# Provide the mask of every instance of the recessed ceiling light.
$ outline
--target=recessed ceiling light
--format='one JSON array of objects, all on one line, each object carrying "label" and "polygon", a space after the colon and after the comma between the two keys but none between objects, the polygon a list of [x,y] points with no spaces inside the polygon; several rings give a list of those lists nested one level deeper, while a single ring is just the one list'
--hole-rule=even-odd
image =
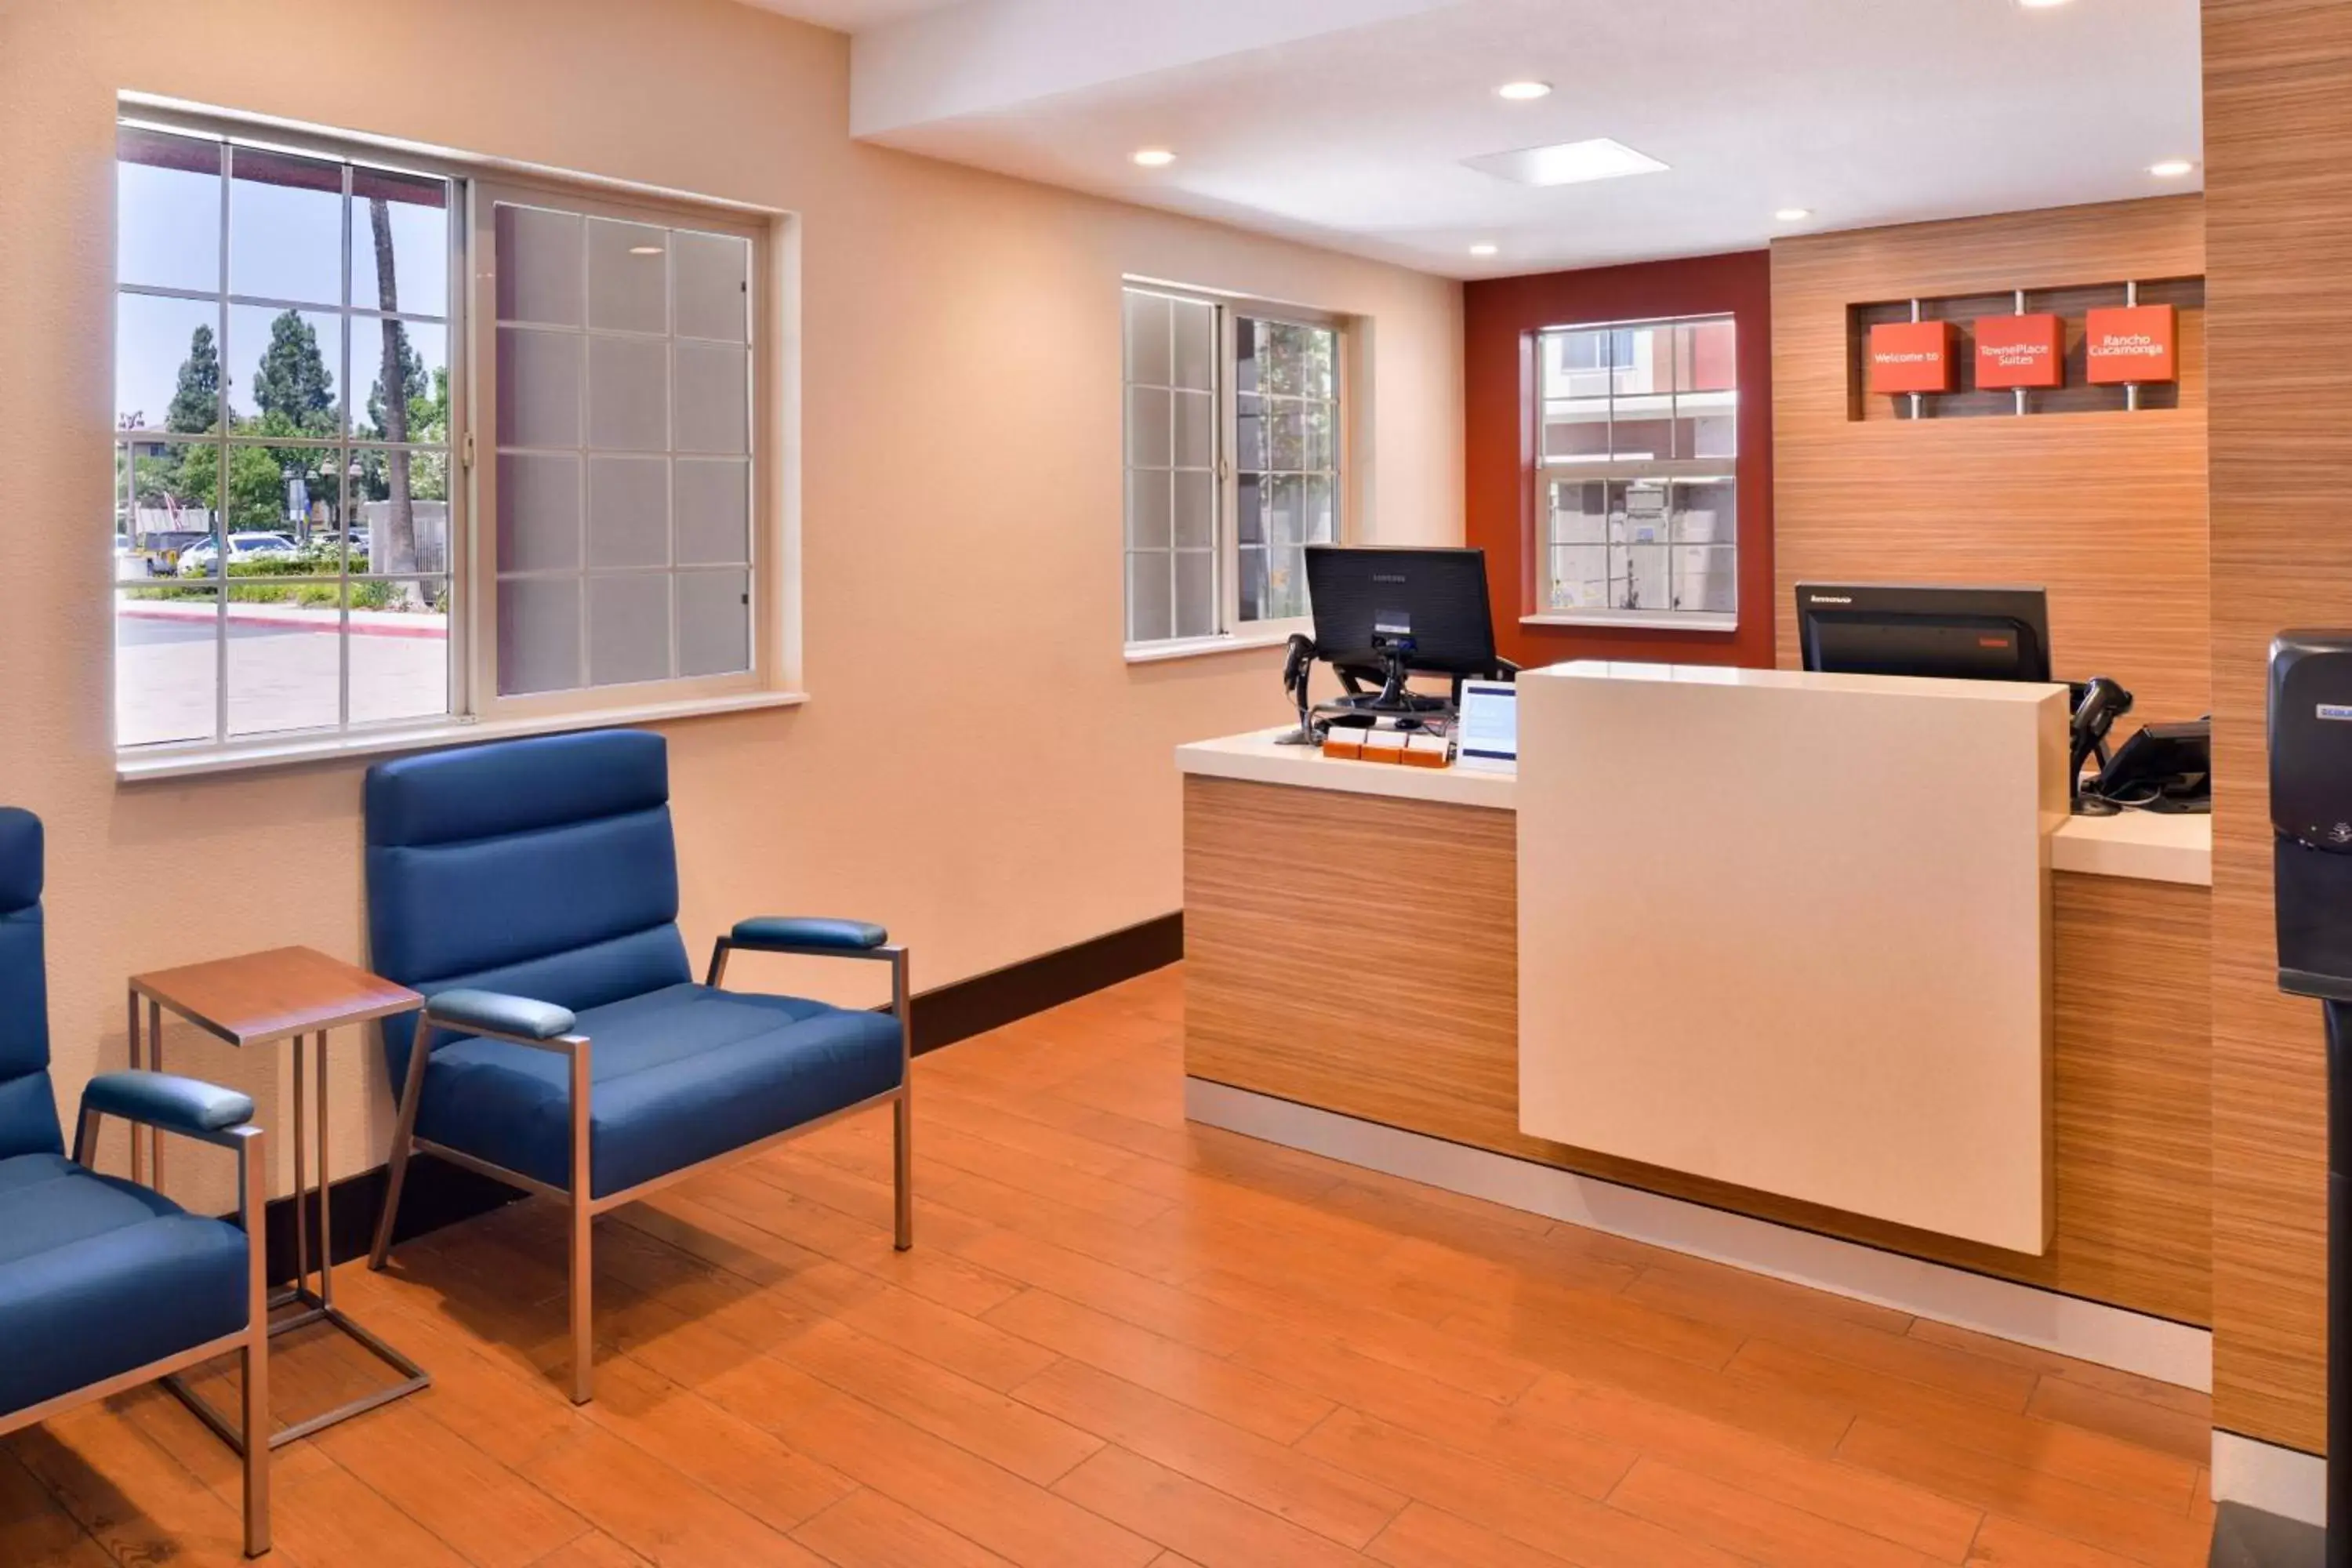
[{"label": "recessed ceiling light", "polygon": [[1498,247],[1493,243],[1479,243],[1472,245],[1469,248],[1469,253],[1475,257],[1485,258],[1497,255]]},{"label": "recessed ceiling light", "polygon": [[1773,215],[1776,220],[1784,223],[1793,223],[1804,221],[1812,216],[1811,209],[1791,206],[1777,209]]},{"label": "recessed ceiling light", "polygon": [[1497,97],[1513,101],[1531,101],[1547,96],[1553,90],[1551,83],[1532,79],[1521,79],[1505,83],[1496,89]]},{"label": "recessed ceiling light", "polygon": [[2150,165],[2148,171],[2149,174],[2161,178],[2178,178],[2191,173],[2195,166],[2192,161],[2176,158],[2159,161]]},{"label": "recessed ceiling light", "polygon": [[2021,8],[2031,9],[2041,9],[2054,8],[2067,3],[2067,0],[2016,0]]},{"label": "recessed ceiling light", "polygon": [[1164,167],[1175,162],[1175,155],[1171,151],[1162,148],[1144,148],[1132,153],[1132,162],[1139,166],[1150,168]]},{"label": "recessed ceiling light", "polygon": [[634,256],[658,256],[663,254],[663,247],[646,245],[631,247],[628,253]]},{"label": "recessed ceiling light", "polygon": [[1665,171],[1668,165],[1612,139],[1599,138],[1465,159],[1467,166],[1528,185],[1550,186]]}]

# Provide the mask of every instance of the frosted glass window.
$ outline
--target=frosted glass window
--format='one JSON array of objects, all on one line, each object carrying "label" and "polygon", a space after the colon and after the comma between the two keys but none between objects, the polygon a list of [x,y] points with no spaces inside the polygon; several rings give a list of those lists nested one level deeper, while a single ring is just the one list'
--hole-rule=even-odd
[{"label": "frosted glass window", "polygon": [[589,680],[593,685],[626,684],[667,679],[673,674],[670,642],[670,580],[668,574],[642,573],[618,575],[592,575],[588,579]]},{"label": "frosted glass window", "polygon": [[744,460],[680,458],[673,466],[676,557],[679,564],[742,563],[749,562],[751,507],[750,464]]},{"label": "frosted glass window", "polygon": [[744,344],[750,342],[750,245],[738,237],[686,231],[671,231],[676,310],[675,332],[680,337]]},{"label": "frosted glass window", "polygon": [[[734,236],[496,202],[495,237],[520,254],[497,256],[501,316],[530,323],[502,330],[499,351],[517,350],[516,365],[499,364],[497,437],[500,484],[520,478],[528,505],[499,505],[501,528],[523,531],[499,547],[501,616],[549,616],[548,626],[501,627],[498,648],[523,661],[517,671],[499,670],[498,691],[514,695],[741,673],[753,668],[752,544],[751,245]],[[512,461],[559,447],[576,462],[580,489],[573,510],[563,511],[554,470],[517,468]],[[569,517],[578,542],[568,552],[551,541]],[[509,593],[507,589],[562,582],[566,592]],[[575,655],[566,663],[556,651],[568,637]]]},{"label": "frosted glass window", "polygon": [[496,246],[496,308],[499,320],[576,327],[583,323],[584,279],[583,220],[581,215],[509,204],[498,204],[493,227]]},{"label": "frosted glass window", "polygon": [[681,572],[676,578],[679,674],[689,676],[721,674],[744,668],[750,657],[750,578],[743,571],[723,572]]},{"label": "frosted glass window", "polygon": [[498,557],[501,572],[575,571],[582,562],[582,461],[576,454],[508,453],[498,458]]},{"label": "frosted glass window", "polygon": [[677,445],[677,450],[741,456],[749,451],[749,353],[743,349],[680,342],[675,349]]},{"label": "frosted glass window", "polygon": [[500,328],[498,337],[497,416],[501,447],[578,448],[582,443],[583,339],[575,335],[519,328]]},{"label": "frosted glass window", "polygon": [[604,450],[663,451],[668,449],[670,394],[667,345],[659,341],[592,335],[589,339],[589,447]]},{"label": "frosted glass window", "polygon": [[669,250],[667,231],[655,227],[591,217],[586,225],[589,326],[595,329],[662,334],[668,329]]},{"label": "frosted glass window", "polygon": [[499,674],[502,691],[514,694],[565,690],[581,685],[580,627],[581,578],[567,576],[507,579],[499,583],[498,600]]},{"label": "frosted glass window", "polygon": [[667,566],[669,563],[668,461],[662,458],[595,456],[588,461],[587,563],[591,569],[621,566]]}]

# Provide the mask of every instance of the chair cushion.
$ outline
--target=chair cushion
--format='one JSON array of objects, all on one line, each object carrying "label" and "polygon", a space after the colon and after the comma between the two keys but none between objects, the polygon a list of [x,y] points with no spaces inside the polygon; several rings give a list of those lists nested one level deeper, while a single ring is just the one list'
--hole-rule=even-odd
[{"label": "chair cushion", "polygon": [[152,1191],[87,1171],[58,1155],[35,1152],[0,1160],[0,1415],[19,1410],[237,1331],[247,1324],[247,1244],[243,1230],[224,1221],[192,1215]]},{"label": "chair cushion", "polygon": [[[899,1026],[894,1017],[803,999],[719,990],[688,982],[579,1012],[576,1028],[592,1040],[591,1193],[600,1197],[764,1138],[893,1089],[901,1079]],[[436,1049],[426,1070],[415,1131],[420,1136],[566,1190],[570,1186],[569,1060],[562,1053],[478,1037],[465,1037]]]}]

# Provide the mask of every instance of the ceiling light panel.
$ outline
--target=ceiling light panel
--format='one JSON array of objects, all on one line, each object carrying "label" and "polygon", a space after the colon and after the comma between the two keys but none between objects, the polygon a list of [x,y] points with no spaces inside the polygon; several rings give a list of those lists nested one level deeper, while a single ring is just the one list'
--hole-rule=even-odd
[{"label": "ceiling light panel", "polygon": [[1465,166],[1516,183],[1538,186],[1554,186],[1667,171],[1669,165],[1610,138],[1596,138],[1464,159]]}]

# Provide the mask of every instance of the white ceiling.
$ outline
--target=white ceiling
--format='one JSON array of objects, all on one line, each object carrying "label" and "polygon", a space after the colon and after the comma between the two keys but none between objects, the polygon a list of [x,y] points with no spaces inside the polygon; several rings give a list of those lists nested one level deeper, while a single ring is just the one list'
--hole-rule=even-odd
[{"label": "white ceiling", "polygon": [[[2199,0],[2079,0],[2041,10],[2006,0],[761,0],[794,13],[854,13],[853,132],[865,138],[929,155],[1265,230],[1453,276],[1485,276],[1755,247],[1779,234],[2066,205],[2197,187],[2146,173],[2158,158],[2200,156]],[[1672,165],[1668,173],[1544,190],[1465,168],[1466,158],[1591,137],[1612,137]],[[1493,88],[1519,77],[1550,80],[1558,90],[1533,104],[1498,100]],[[1172,168],[1142,171],[1128,156],[1147,144],[1176,151]],[[1776,223],[1780,207],[1812,209],[1804,224]]]}]

